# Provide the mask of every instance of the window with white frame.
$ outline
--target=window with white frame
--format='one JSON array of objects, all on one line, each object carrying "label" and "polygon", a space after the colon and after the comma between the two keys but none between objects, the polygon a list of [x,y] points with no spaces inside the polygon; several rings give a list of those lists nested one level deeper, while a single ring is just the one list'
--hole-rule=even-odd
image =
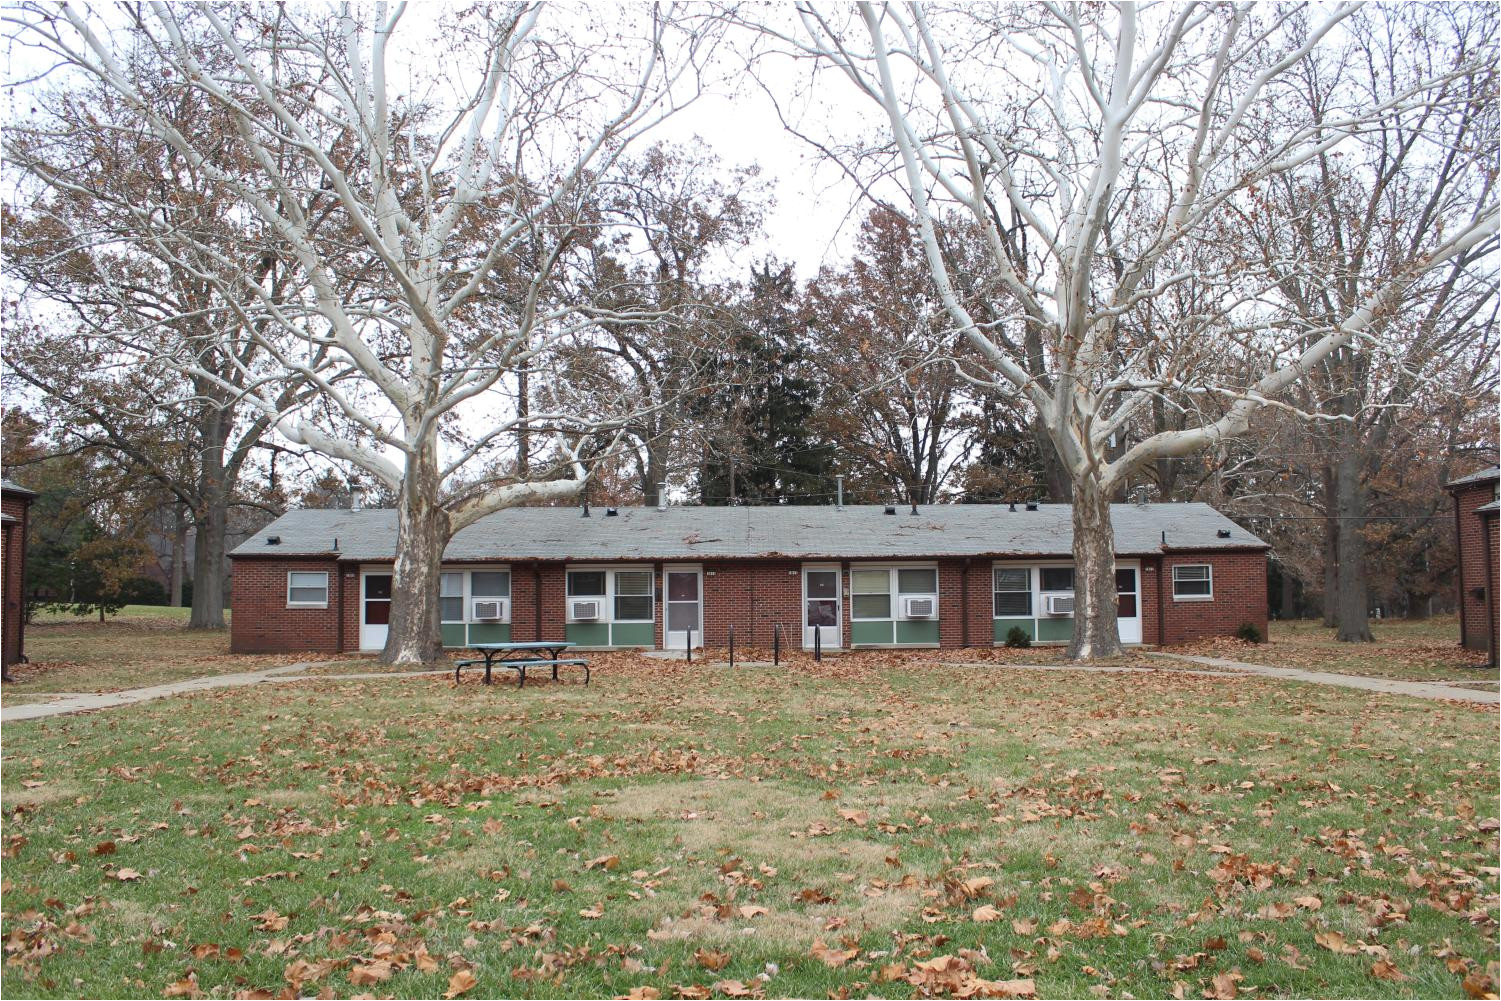
[{"label": "window with white frame", "polygon": [[[509,570],[485,570],[481,571],[445,571],[440,576],[440,620],[444,623],[461,623],[477,621],[509,621],[509,601],[511,589],[511,574]],[[481,618],[474,615],[474,603],[476,601],[500,601],[500,615],[493,620],[488,616]]]},{"label": "window with white frame", "polygon": [[1212,601],[1212,566],[1208,564],[1175,565],[1172,571],[1174,600],[1182,601]]},{"label": "window with white frame", "polygon": [[462,623],[466,621],[464,596],[465,574],[461,572],[445,572],[440,575],[440,621],[444,623]]},{"label": "window with white frame", "polygon": [[649,570],[617,570],[613,572],[614,582],[614,609],[613,622],[653,622],[653,573]]},{"label": "window with white frame", "polygon": [[569,614],[571,619],[574,598],[597,598],[600,602],[600,620],[618,622],[654,622],[654,573],[649,569],[571,570],[566,573],[566,590],[570,608]]},{"label": "window with white frame", "polygon": [[1040,592],[1072,592],[1075,587],[1075,569],[1071,566],[1039,567],[1040,581]]},{"label": "window with white frame", "polygon": [[[853,568],[850,572],[851,618],[858,620],[882,620],[937,617],[938,571],[933,567]],[[909,614],[907,602],[916,598],[925,612]]]},{"label": "window with white frame", "polygon": [[328,603],[328,572],[288,572],[287,599],[287,607],[313,607],[326,608]]},{"label": "window with white frame", "polygon": [[1032,617],[1032,607],[1031,569],[1026,567],[996,567],[993,572],[993,613],[995,618]]},{"label": "window with white frame", "polygon": [[889,569],[852,569],[850,573],[851,591],[851,618],[858,620],[887,620],[892,618],[891,585],[891,573]]}]

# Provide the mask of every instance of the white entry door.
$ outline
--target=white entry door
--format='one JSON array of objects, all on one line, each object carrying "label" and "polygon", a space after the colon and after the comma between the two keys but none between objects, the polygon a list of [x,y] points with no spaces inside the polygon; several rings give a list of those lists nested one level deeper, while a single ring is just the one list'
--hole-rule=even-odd
[{"label": "white entry door", "polygon": [[691,635],[693,648],[698,648],[703,646],[702,598],[701,572],[697,568],[669,569],[664,572],[665,609],[663,642],[666,649],[686,649]]},{"label": "white entry door", "polygon": [[389,573],[377,572],[362,573],[361,582],[361,604],[359,646],[362,651],[383,650],[387,639],[388,625],[390,620],[393,576]]},{"label": "white entry door", "polygon": [[819,633],[819,642],[822,649],[840,648],[842,642],[840,570],[836,567],[809,567],[803,569],[803,647],[811,650],[814,646],[815,631]]},{"label": "white entry door", "polygon": [[1116,587],[1118,599],[1118,627],[1119,637],[1122,643],[1138,644],[1142,642],[1142,630],[1141,605],[1139,591],[1139,567],[1135,565],[1116,565]]}]

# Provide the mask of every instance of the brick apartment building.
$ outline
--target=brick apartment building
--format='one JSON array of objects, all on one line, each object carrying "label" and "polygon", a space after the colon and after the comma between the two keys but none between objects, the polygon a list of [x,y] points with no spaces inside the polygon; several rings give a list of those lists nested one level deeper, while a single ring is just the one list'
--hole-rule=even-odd
[{"label": "brick apartment building", "polygon": [[[586,648],[724,646],[733,626],[737,644],[768,646],[776,626],[788,645],[826,648],[987,646],[1002,643],[1014,627],[1041,643],[1066,642],[1072,635],[1071,511],[1067,505],[938,505],[915,511],[882,506],[645,507],[615,509],[529,508],[501,511],[458,533],[446,549],[440,595],[440,629],[447,648],[485,642],[567,640]],[[390,615],[397,520],[391,509],[291,511],[234,549],[232,649],[237,652],[376,650],[383,646]],[[1205,504],[1120,505],[1114,507],[1120,630],[1126,643],[1159,644],[1232,633],[1245,623],[1266,632],[1268,546]]]},{"label": "brick apartment building", "polygon": [[7,480],[0,480],[0,561],[3,565],[3,652],[0,656],[7,675],[9,665],[24,660],[24,600],[26,541],[28,536],[29,508],[36,495],[31,491]]},{"label": "brick apartment building", "polygon": [[1488,651],[1491,666],[1497,665],[1498,634],[1501,630],[1498,613],[1497,575],[1501,570],[1501,546],[1498,542],[1498,514],[1501,510],[1498,500],[1498,484],[1501,480],[1501,467],[1492,467],[1452,481],[1445,487],[1454,497],[1458,560],[1457,580],[1462,645],[1469,649]]}]

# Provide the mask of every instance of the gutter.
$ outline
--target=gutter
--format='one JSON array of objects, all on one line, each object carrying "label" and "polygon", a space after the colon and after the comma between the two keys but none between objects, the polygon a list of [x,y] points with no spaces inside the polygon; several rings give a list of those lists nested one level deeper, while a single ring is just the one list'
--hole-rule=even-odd
[{"label": "gutter", "polygon": [[[1450,490],[1454,505],[1454,521],[1457,564],[1457,576],[1461,637],[1461,647],[1464,647],[1468,634],[1468,628],[1466,612],[1466,585],[1463,555],[1461,547],[1462,529],[1458,491]],[[1486,553],[1488,559],[1489,551],[1487,538]]]}]

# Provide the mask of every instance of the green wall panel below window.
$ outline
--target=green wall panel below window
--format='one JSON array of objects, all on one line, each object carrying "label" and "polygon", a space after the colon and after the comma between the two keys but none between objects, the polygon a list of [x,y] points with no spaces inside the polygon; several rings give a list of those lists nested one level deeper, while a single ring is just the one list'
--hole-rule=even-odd
[{"label": "green wall panel below window", "polygon": [[511,626],[507,623],[471,623],[468,628],[468,643],[503,643],[511,641]]},{"label": "green wall panel below window", "polygon": [[994,641],[998,643],[1005,643],[1008,634],[1012,628],[1019,627],[1027,634],[1029,638],[1036,639],[1036,620],[1029,618],[996,618],[994,622]]},{"label": "green wall panel below window", "polygon": [[466,644],[465,627],[464,623],[446,623],[441,625],[442,646],[446,648],[462,648]]},{"label": "green wall panel below window", "polygon": [[888,645],[893,643],[893,624],[890,620],[878,621],[871,621],[851,620],[851,640],[854,645],[871,644],[883,644]]},{"label": "green wall panel below window", "polygon": [[610,626],[611,632],[611,646],[628,646],[651,647],[655,646],[655,628],[653,623],[645,622],[637,623],[615,623]]},{"label": "green wall panel below window", "polygon": [[609,637],[610,627],[608,623],[584,623],[570,623],[566,625],[565,634],[567,640],[580,646],[597,647],[604,647],[609,645]]},{"label": "green wall panel below window", "polygon": [[938,620],[905,620],[896,622],[896,642],[900,644],[935,644],[939,642],[940,628]]},{"label": "green wall panel below window", "polygon": [[1073,619],[1069,617],[1052,617],[1038,619],[1038,631],[1036,639],[1043,642],[1066,642],[1071,640],[1073,636]]}]

